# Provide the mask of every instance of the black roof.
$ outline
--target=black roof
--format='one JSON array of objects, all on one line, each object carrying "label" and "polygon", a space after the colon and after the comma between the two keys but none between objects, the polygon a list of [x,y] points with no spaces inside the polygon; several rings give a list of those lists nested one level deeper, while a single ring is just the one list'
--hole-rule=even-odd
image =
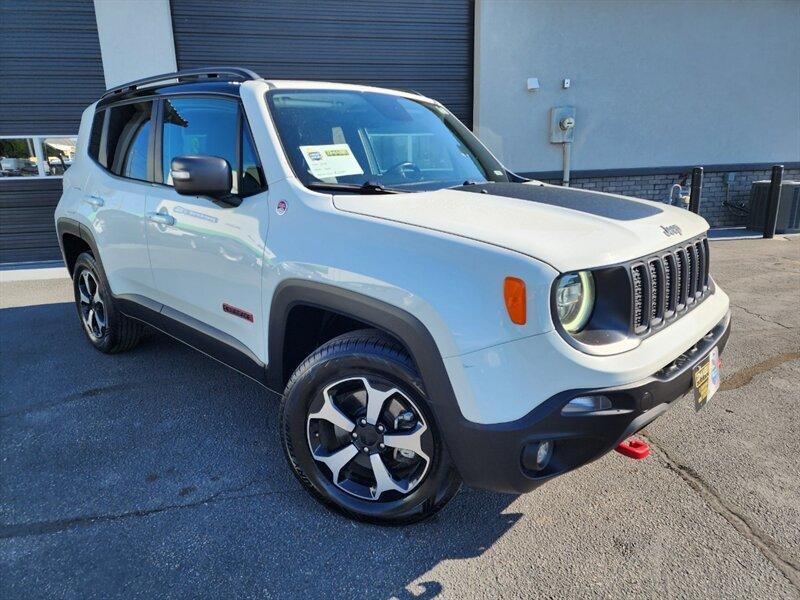
[{"label": "black roof", "polygon": [[98,103],[98,107],[125,99],[165,94],[200,92],[224,94],[238,96],[241,82],[244,81],[260,79],[261,77],[251,70],[237,67],[222,67],[212,68],[208,68],[187,70],[154,76],[130,82],[106,91]]}]

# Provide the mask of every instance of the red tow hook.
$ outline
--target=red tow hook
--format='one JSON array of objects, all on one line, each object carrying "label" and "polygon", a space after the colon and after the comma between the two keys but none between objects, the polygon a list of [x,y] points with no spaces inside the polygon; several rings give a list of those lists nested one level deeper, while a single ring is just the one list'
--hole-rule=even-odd
[{"label": "red tow hook", "polygon": [[650,452],[650,446],[645,442],[635,438],[629,438],[621,443],[614,449],[619,453],[627,457],[638,460],[646,458]]}]

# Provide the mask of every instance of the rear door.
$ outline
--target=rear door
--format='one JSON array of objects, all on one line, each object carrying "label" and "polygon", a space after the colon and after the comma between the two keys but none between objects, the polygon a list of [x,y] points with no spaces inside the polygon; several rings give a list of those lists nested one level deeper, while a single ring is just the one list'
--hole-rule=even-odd
[{"label": "rear door", "polygon": [[[204,95],[200,96],[175,96],[161,100],[159,129],[156,141],[156,178],[160,184],[153,187],[147,199],[146,225],[150,262],[157,292],[157,300],[165,305],[163,315],[234,347],[241,345],[257,356],[263,356],[265,324],[258,322],[261,306],[261,279],[268,215],[263,173],[238,98]],[[231,192],[242,202],[237,206],[205,197],[180,195],[174,190],[170,173],[171,159],[183,155],[208,155],[222,157],[228,161],[233,171],[233,186]]]},{"label": "rear door", "polygon": [[154,283],[150,268],[144,221],[147,194],[152,186],[149,164],[151,144],[153,140],[153,100],[140,100],[110,107],[98,113],[93,131],[100,139],[95,149],[89,151],[102,168],[91,169],[78,210],[84,217],[81,221],[88,224],[99,249],[101,261],[113,294],[119,296],[138,296],[151,297],[154,293]]}]

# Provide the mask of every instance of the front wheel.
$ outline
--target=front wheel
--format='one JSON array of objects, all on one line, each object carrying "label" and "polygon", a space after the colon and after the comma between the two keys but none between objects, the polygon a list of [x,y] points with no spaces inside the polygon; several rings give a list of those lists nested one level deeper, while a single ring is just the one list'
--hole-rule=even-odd
[{"label": "front wheel", "polygon": [[460,480],[450,460],[428,406],[422,382],[409,356],[397,342],[377,330],[363,330],[342,335],[321,346],[298,367],[287,385],[281,406],[281,429],[283,446],[293,472],[313,496],[329,507],[352,518],[382,524],[405,524],[431,517],[452,498],[460,487]]}]

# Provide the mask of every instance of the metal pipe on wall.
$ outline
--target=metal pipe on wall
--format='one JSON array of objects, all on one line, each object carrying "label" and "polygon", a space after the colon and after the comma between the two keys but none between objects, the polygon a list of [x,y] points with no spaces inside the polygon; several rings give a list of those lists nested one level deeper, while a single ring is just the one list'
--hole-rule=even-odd
[{"label": "metal pipe on wall", "polygon": [[703,179],[703,167],[695,167],[692,172],[691,188],[690,195],[689,210],[695,214],[699,214]]},{"label": "metal pipe on wall", "polygon": [[775,233],[777,222],[778,211],[784,166],[782,165],[774,165],[772,170],[768,201],[766,207],[766,215],[764,227],[763,238],[768,239],[772,239]]}]

